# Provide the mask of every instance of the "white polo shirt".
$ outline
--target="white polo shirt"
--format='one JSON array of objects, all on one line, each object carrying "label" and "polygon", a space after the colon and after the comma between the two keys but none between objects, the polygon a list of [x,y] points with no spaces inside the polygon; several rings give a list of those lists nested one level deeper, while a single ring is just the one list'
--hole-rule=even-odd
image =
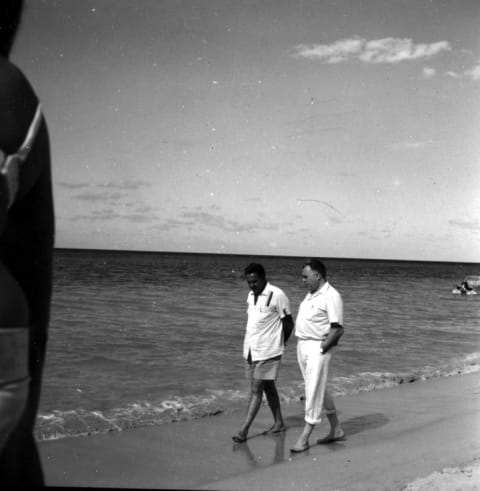
[{"label": "white polo shirt", "polygon": [[282,319],[287,315],[291,315],[289,300],[283,291],[267,282],[263,291],[258,297],[255,305],[254,293],[250,290],[247,300],[247,313],[248,317],[245,334],[243,355],[246,360],[250,351],[251,353],[252,361],[259,361],[268,359],[283,354],[284,348],[284,343]]},{"label": "white polo shirt", "polygon": [[300,304],[295,325],[295,335],[300,339],[305,339],[322,341],[326,338],[329,331],[331,323],[338,323],[343,326],[343,302],[339,292],[327,282],[320,289],[313,293],[308,293],[305,298]]}]

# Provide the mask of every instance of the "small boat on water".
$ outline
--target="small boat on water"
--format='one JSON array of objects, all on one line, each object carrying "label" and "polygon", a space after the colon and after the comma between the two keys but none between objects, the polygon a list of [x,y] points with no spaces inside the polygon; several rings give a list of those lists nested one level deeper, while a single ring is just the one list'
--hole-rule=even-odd
[{"label": "small boat on water", "polygon": [[454,294],[467,295],[475,295],[478,293],[474,290],[463,290],[459,287],[457,287],[452,290],[453,295]]},{"label": "small boat on water", "polygon": [[461,284],[456,286],[451,292],[455,294],[466,295],[476,295],[477,293],[475,287],[480,286],[480,275],[467,275],[464,279]]},{"label": "small boat on water", "polygon": [[467,275],[464,280],[471,288],[479,287],[480,285],[480,275]]}]

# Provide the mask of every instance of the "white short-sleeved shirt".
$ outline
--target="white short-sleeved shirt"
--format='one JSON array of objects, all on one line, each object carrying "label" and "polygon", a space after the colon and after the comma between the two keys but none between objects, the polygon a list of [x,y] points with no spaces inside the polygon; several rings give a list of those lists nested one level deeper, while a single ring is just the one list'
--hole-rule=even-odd
[{"label": "white short-sleeved shirt", "polygon": [[305,298],[300,304],[295,325],[295,336],[301,339],[308,339],[321,341],[325,339],[330,329],[330,324],[335,323],[343,324],[343,301],[338,291],[327,282],[322,287],[314,293],[308,293]]},{"label": "white short-sleeved shirt", "polygon": [[263,292],[259,295],[255,305],[254,294],[250,290],[247,300],[247,313],[248,317],[245,334],[243,356],[247,360],[249,352],[251,352],[252,361],[259,361],[268,359],[283,354],[284,348],[283,326],[282,319],[287,315],[291,315],[289,299],[283,291],[267,282]]}]

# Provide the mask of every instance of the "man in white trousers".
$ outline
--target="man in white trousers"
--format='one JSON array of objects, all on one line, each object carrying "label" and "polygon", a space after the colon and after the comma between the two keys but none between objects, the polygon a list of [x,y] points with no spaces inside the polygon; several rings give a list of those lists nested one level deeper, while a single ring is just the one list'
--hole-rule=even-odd
[{"label": "man in white trousers", "polygon": [[328,283],[326,276],[326,269],[323,263],[317,259],[310,259],[303,264],[302,275],[303,281],[309,291],[305,298],[300,305],[295,326],[295,334],[298,339],[297,348],[298,361],[305,383],[305,426],[300,436],[291,451],[297,453],[305,451],[309,448],[309,438],[316,424],[321,422],[322,411],[326,414],[330,427],[330,433],[324,438],[320,439],[316,443],[328,443],[345,438],[345,434],[339,423],[334,402],[327,388],[328,369],[332,354],[332,349],[338,342],[344,331],[343,324],[343,303],[339,292]]}]

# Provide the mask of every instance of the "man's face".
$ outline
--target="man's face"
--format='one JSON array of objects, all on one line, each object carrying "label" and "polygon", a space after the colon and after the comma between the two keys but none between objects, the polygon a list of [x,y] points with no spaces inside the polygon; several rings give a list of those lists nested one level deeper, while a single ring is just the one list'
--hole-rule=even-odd
[{"label": "man's face", "polygon": [[249,287],[255,295],[257,295],[261,293],[265,287],[266,283],[266,279],[264,278],[259,277],[257,273],[250,273],[245,276],[247,283]]},{"label": "man's face", "polygon": [[311,293],[315,292],[319,288],[321,281],[321,275],[317,272],[312,270],[310,266],[305,266],[302,271],[302,276],[303,282],[307,287]]}]

